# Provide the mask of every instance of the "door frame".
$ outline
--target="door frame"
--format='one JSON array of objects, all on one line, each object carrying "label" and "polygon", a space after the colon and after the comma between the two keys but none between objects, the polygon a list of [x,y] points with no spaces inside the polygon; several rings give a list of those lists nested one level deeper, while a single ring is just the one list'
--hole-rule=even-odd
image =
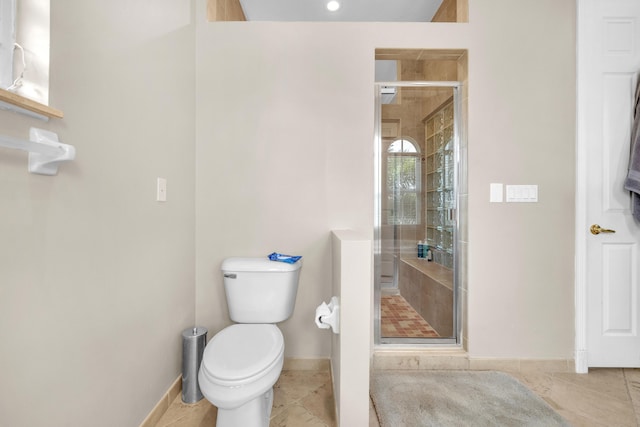
[{"label": "door frame", "polygon": [[587,286],[586,276],[587,256],[587,237],[584,232],[587,226],[587,166],[586,145],[587,123],[583,106],[586,95],[586,84],[584,74],[580,71],[585,69],[584,58],[581,54],[581,25],[584,21],[584,10],[581,6],[585,0],[577,0],[576,5],[576,188],[575,201],[576,205],[575,226],[575,335],[574,361],[576,373],[588,373],[587,354]]}]

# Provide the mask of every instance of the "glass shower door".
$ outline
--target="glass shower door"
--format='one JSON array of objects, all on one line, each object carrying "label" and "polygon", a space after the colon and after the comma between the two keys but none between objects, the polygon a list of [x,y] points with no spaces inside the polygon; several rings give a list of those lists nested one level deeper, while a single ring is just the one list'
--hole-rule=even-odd
[{"label": "glass shower door", "polygon": [[[374,328],[376,345],[389,344],[458,344],[460,338],[456,257],[458,220],[457,197],[459,136],[458,121],[460,106],[458,82],[395,82],[377,85],[376,134],[376,172],[375,287],[375,311]],[[392,85],[398,93],[393,104],[384,104],[382,94]],[[425,249],[419,252],[419,244]]]}]

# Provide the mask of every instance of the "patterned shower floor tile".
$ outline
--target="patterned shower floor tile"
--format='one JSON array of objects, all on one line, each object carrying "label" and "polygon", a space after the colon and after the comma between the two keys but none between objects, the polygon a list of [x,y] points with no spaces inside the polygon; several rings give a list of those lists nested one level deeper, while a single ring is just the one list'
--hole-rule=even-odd
[{"label": "patterned shower floor tile", "polygon": [[401,295],[383,295],[381,298],[381,332],[383,337],[397,337],[426,338],[439,337],[439,335],[413,308]]}]

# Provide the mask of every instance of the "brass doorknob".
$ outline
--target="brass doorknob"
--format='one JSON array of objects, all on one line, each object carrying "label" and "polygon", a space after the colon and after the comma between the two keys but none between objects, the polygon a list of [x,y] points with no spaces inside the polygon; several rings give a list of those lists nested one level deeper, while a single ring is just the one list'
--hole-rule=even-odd
[{"label": "brass doorknob", "polygon": [[615,230],[603,228],[601,227],[597,224],[593,224],[590,228],[590,232],[594,235],[597,235],[601,233],[615,233]]}]

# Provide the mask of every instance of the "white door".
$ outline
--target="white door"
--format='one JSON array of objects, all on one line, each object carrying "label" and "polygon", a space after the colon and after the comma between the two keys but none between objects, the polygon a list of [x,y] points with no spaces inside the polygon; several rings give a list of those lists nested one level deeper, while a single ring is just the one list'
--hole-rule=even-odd
[{"label": "white door", "polygon": [[[640,278],[638,272],[640,257],[640,224],[635,222],[631,215],[631,201],[629,192],[624,190],[623,183],[628,167],[633,99],[640,69],[640,0],[579,0],[578,5],[578,192],[577,251],[578,255],[577,282],[577,369],[582,364],[588,367],[640,367]],[[580,323],[580,313],[584,313],[584,324]],[[606,230],[592,230],[597,225]],[[582,276],[584,288],[579,290]],[[585,342],[580,343],[581,333]]]}]

